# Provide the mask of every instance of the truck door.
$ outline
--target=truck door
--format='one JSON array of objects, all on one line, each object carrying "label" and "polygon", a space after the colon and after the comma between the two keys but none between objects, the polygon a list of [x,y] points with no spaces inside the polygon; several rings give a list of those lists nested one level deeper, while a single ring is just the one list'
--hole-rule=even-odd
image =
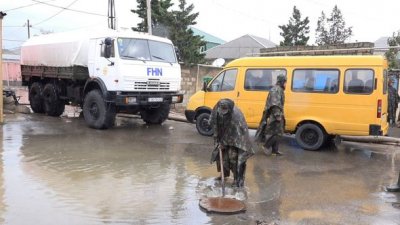
[{"label": "truck door", "polygon": [[211,108],[213,108],[218,101],[223,98],[228,98],[236,102],[237,94],[236,85],[237,81],[238,69],[234,68],[235,69],[228,69],[223,71],[217,75],[215,79],[213,79],[209,85],[208,84],[207,90],[205,93],[205,105]]},{"label": "truck door", "polygon": [[111,57],[107,59],[107,58],[104,57],[104,50],[105,48],[104,39],[98,39],[96,42],[94,60],[94,66],[93,75],[91,73],[91,77],[92,76],[99,78],[103,81],[107,88],[107,90],[117,90],[118,88],[118,78],[116,72],[116,63],[114,45],[113,43],[112,46]]}]

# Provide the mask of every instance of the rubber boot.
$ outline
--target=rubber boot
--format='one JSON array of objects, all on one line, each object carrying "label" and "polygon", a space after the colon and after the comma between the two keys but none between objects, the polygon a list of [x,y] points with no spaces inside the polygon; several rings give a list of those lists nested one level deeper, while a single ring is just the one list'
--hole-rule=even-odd
[{"label": "rubber boot", "polygon": [[243,164],[239,166],[238,171],[238,178],[236,184],[236,186],[240,188],[244,187],[245,176],[246,168],[246,162],[243,162],[245,163],[241,163]]},{"label": "rubber boot", "polygon": [[274,154],[278,156],[282,155],[281,151],[280,153],[279,150],[279,145],[278,141],[275,141],[272,145],[272,152],[273,156]]}]

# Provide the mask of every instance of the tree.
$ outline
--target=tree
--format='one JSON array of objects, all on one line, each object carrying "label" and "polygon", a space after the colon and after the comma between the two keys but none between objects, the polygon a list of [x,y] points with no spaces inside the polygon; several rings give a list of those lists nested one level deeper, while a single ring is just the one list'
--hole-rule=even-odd
[{"label": "tree", "polygon": [[[152,16],[151,20],[152,28],[154,27],[161,26],[168,26],[168,23],[171,19],[172,13],[167,10],[174,4],[169,0],[151,0],[151,16]],[[135,27],[131,28],[135,31],[143,32],[147,32],[148,30],[147,15],[147,9],[146,0],[136,0],[138,4],[138,6],[136,10],[131,10],[131,12],[136,13],[142,20],[141,22],[137,24],[137,27]]]},{"label": "tree", "polygon": [[329,18],[326,17],[322,10],[321,18],[320,16],[317,23],[316,36],[316,42],[318,45],[341,44],[343,43],[352,36],[352,27],[346,27],[344,19],[340,9],[335,5]]},{"label": "tree", "polygon": [[307,45],[309,38],[308,33],[309,35],[309,21],[308,17],[302,20],[300,11],[294,5],[293,9],[293,13],[292,16],[289,20],[289,23],[286,25],[282,25],[278,27],[283,31],[279,34],[284,38],[284,41],[280,42],[281,47],[282,46],[290,46],[303,45]]},{"label": "tree", "polygon": [[[389,67],[391,69],[400,69],[399,58],[398,59],[399,49],[391,48],[393,49],[389,49],[385,54],[386,57],[388,61]],[[388,38],[387,42],[389,46],[400,46],[400,31],[396,33],[398,34],[393,33],[393,36]]]},{"label": "tree", "polygon": [[200,36],[194,34],[190,27],[192,25],[196,25],[196,19],[200,13],[192,13],[194,7],[193,3],[187,6],[186,0],[179,0],[179,10],[172,11],[173,15],[172,19],[170,22],[169,33],[170,31],[170,38],[174,45],[178,48],[181,59],[185,64],[196,63],[203,63],[205,54],[200,53],[200,47],[205,45],[205,43]]}]

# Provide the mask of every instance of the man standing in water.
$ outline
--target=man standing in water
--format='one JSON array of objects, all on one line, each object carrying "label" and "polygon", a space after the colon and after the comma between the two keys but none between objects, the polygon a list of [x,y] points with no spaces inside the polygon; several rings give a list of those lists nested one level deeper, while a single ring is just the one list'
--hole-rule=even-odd
[{"label": "man standing in water", "polygon": [[221,171],[219,148],[222,150],[223,165],[222,165],[224,176],[228,177],[231,170],[234,177],[234,181],[233,185],[237,187],[243,187],[245,178],[246,164],[247,159],[254,154],[249,136],[247,124],[242,113],[238,108],[234,106],[234,102],[230,99],[220,99],[215,106],[211,115],[210,124],[212,126],[214,133],[214,139],[215,147],[213,153],[212,151],[211,163],[216,161],[218,173]]},{"label": "man standing in water", "polygon": [[286,85],[286,76],[282,75],[278,75],[276,84],[269,92],[263,114],[260,124],[255,136],[257,142],[261,142],[266,149],[272,147],[272,154],[279,155],[283,154],[279,150],[279,142],[284,131],[285,122],[284,113],[284,105],[285,99],[284,92]]}]

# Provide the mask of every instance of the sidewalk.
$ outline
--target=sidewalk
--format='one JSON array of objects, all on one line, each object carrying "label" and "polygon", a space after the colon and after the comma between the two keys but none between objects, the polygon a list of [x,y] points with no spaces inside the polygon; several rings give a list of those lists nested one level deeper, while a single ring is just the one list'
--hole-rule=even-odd
[{"label": "sidewalk", "polygon": [[181,122],[185,122],[189,123],[186,118],[184,114],[183,113],[173,112],[175,111],[170,111],[168,118],[170,120],[178,121]]}]

